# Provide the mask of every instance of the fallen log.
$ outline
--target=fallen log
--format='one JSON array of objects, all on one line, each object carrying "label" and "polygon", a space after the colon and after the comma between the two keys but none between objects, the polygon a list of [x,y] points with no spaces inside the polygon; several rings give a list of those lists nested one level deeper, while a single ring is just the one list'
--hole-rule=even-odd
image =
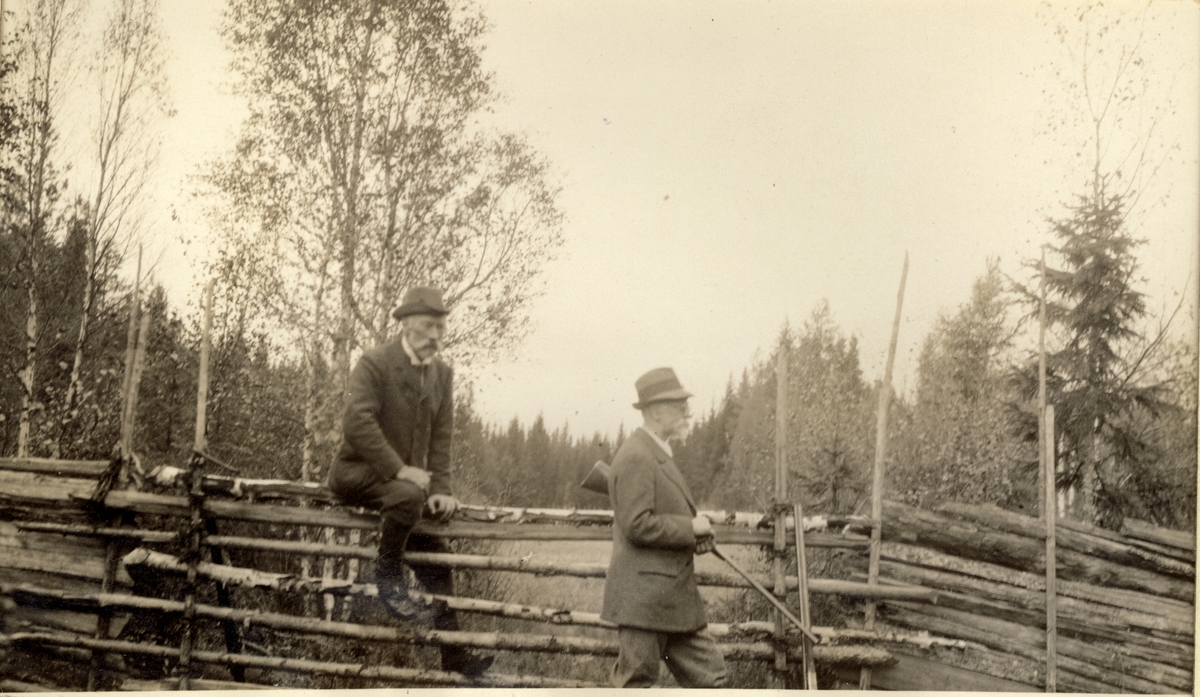
[{"label": "fallen log", "polygon": [[[1159,692],[1159,685],[1183,692],[1191,691],[1192,672],[1138,659],[1121,652],[1119,644],[1094,644],[1067,637],[1058,637],[1057,646],[1058,668],[1091,680],[1096,680],[1120,691]],[[965,639],[1011,654],[1034,660],[1042,660],[1045,656],[1045,630],[1020,625],[940,607],[932,608],[904,603],[889,603],[892,620],[905,625]]]},{"label": "fallen log", "polygon": [[[197,650],[192,652],[191,659],[196,662],[220,665],[249,667],[312,674],[379,680],[389,680],[408,683],[450,685],[455,686],[536,688],[555,687],[600,687],[597,683],[530,676],[486,674],[470,680],[459,674],[439,671],[314,661],[302,659],[221,653]],[[178,658],[180,651],[171,647],[140,644],[126,641],[100,640],[76,636],[23,633],[0,636],[0,643],[12,645],[29,644],[71,646],[116,653],[147,655],[165,658]]]},{"label": "fallen log", "polygon": [[[1024,536],[1007,533],[894,502],[884,502],[883,534],[890,541],[913,543],[952,553],[971,559],[991,562],[1034,573],[1044,573],[1045,552],[1043,543]],[[1060,550],[1057,556],[1057,577],[1062,580],[1078,581],[1100,586],[1110,586],[1161,595],[1190,603],[1194,602],[1195,584],[1182,579],[1141,569],[1127,567],[1070,550]]]},{"label": "fallen log", "polygon": [[[1167,556],[1153,553],[1136,547],[1082,531],[1075,527],[1057,524],[1055,538],[1057,547],[1072,550],[1128,566],[1142,568],[1164,574],[1195,580],[1195,566]],[[992,528],[1044,541],[1046,536],[1045,523],[1040,520],[1001,509],[993,505],[970,505],[958,503],[944,503],[935,510],[961,519],[979,523]]]}]

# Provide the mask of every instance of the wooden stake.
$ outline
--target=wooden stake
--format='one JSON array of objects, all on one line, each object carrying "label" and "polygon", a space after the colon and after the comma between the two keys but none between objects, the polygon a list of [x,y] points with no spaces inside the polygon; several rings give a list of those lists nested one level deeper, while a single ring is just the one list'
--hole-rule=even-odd
[{"label": "wooden stake", "polygon": [[[878,400],[876,444],[872,491],[872,526],[868,573],[868,584],[876,584],[878,579],[879,558],[882,524],[882,493],[887,442],[887,427],[891,396],[892,376],[909,261],[907,251],[904,259],[884,377]],[[875,602],[869,602],[866,606],[864,627],[869,630],[874,629],[876,610]],[[860,690],[870,690],[871,673],[870,669],[864,667],[860,674]]]},{"label": "wooden stake", "polygon": [[139,244],[138,262],[134,286],[130,296],[130,305],[125,362],[125,369],[123,377],[122,389],[121,440],[122,457],[128,460],[132,455],[132,425],[130,421],[130,389],[133,373],[140,303],[140,282],[142,258],[142,250]]},{"label": "wooden stake", "polygon": [[774,613],[775,633],[774,688],[786,689],[787,654],[783,648],[784,628],[784,616],[791,616],[782,609],[787,590],[784,562],[786,557],[787,538],[785,526],[787,511],[787,421],[788,403],[787,394],[788,372],[788,336],[780,345],[776,368],[777,382],[776,430],[775,436],[776,456],[774,551],[772,566],[774,581],[773,593],[777,601]]},{"label": "wooden stake", "polygon": [[1056,556],[1056,524],[1057,512],[1056,508],[1055,451],[1054,405],[1048,405],[1044,412],[1044,432],[1045,492],[1046,556],[1045,560],[1046,578],[1046,692],[1055,693],[1057,688],[1057,652],[1056,641],[1057,619]]},{"label": "wooden stake", "polygon": [[1038,381],[1038,386],[1039,462],[1038,497],[1039,517],[1046,517],[1047,509],[1045,505],[1046,459],[1046,437],[1044,431],[1044,422],[1047,404],[1046,385],[1046,361],[1045,344],[1046,322],[1046,282],[1045,249],[1043,246],[1040,267],[1041,274],[1040,287],[1039,318],[1039,337],[1038,350],[1039,354]]},{"label": "wooden stake", "polygon": [[[811,629],[806,552],[804,543],[802,525],[794,527],[796,542],[797,571],[800,611],[800,618],[804,628]],[[805,676],[805,689],[818,690],[816,671],[812,653],[813,646],[812,641],[805,635],[802,640],[804,672]],[[802,506],[799,502],[794,507],[794,520],[803,521]]]},{"label": "wooden stake", "polygon": [[190,488],[188,497],[191,528],[189,539],[186,589],[183,616],[185,628],[180,647],[178,670],[181,690],[190,690],[191,662],[197,629],[195,619],[197,568],[200,561],[201,537],[203,533],[203,514],[204,496],[200,468],[204,461],[201,454],[206,450],[206,408],[208,392],[208,372],[214,281],[210,280],[206,286],[205,299],[205,309],[198,370],[198,387],[193,455],[189,460]]},{"label": "wooden stake", "polygon": [[196,407],[196,429],[194,441],[194,452],[203,453],[206,449],[206,413],[209,382],[208,367],[211,341],[212,307],[214,280],[210,280],[206,286],[205,295],[205,309],[200,350],[198,378],[198,389]]},{"label": "wooden stake", "polygon": [[[129,465],[132,464],[135,468],[139,467],[133,453],[133,440],[140,382],[144,368],[148,339],[149,325],[149,314],[141,316],[137,340],[137,347],[135,352],[125,406],[125,417],[123,423],[122,446],[125,462],[122,466],[119,479],[122,488],[128,483]],[[144,474],[139,471],[136,475],[140,477]]]}]

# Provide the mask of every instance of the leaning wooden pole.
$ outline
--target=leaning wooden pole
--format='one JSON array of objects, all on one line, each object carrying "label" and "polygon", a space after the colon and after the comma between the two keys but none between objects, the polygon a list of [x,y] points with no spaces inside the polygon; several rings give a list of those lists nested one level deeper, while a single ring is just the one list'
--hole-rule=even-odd
[{"label": "leaning wooden pole", "polygon": [[206,434],[206,414],[209,382],[208,367],[211,342],[212,302],[214,286],[214,281],[210,280],[206,286],[204,304],[204,314],[198,372],[198,386],[196,408],[196,427],[194,439],[194,452],[201,454],[207,451]]},{"label": "leaning wooden pole", "polygon": [[[893,370],[909,261],[907,251],[904,259],[887,357],[884,380],[880,387],[877,415],[876,445],[872,489],[872,524],[868,574],[868,585],[878,584],[879,563],[882,523],[882,497],[884,466],[886,456],[888,415],[890,407]],[[864,627],[869,630],[875,629],[876,604],[870,601],[866,606]],[[866,690],[870,688],[871,668],[863,667],[860,672],[860,689]]]},{"label": "leaning wooden pole", "polygon": [[1046,277],[1045,252],[1043,248],[1040,266],[1041,271],[1039,313],[1039,336],[1038,351],[1039,355],[1038,374],[1038,406],[1039,446],[1038,451],[1039,461],[1038,496],[1039,516],[1045,518],[1047,510],[1045,504],[1046,460],[1045,417],[1047,401],[1046,388],[1046,359],[1045,344],[1046,322]]},{"label": "leaning wooden pole", "polygon": [[[787,336],[780,345],[776,368],[777,386],[776,427],[775,442],[776,448],[774,549],[772,563],[774,583],[773,594],[780,603],[785,602],[787,586],[784,562],[786,558],[787,542],[785,525],[788,512],[787,497],[787,420],[788,344],[789,340]],[[775,636],[774,685],[775,689],[786,689],[787,654],[784,642],[785,636],[785,615],[778,609],[774,609]]]},{"label": "leaning wooden pole", "polygon": [[1057,638],[1056,535],[1057,509],[1056,505],[1055,456],[1055,413],[1053,405],[1048,405],[1045,410],[1044,423],[1044,439],[1045,443],[1044,460],[1046,464],[1045,493],[1046,554],[1045,565],[1046,591],[1046,680],[1045,691],[1049,693],[1057,692]]},{"label": "leaning wooden pole", "polygon": [[140,300],[140,289],[142,254],[140,246],[133,290],[130,295],[129,319],[127,330],[127,340],[125,358],[125,367],[122,384],[121,436],[120,441],[121,456],[124,460],[119,479],[123,486],[127,481],[127,468],[132,456],[132,419],[130,413],[131,387],[134,367]]},{"label": "leaning wooden pole", "polygon": [[209,382],[208,370],[211,336],[213,283],[211,279],[206,286],[204,302],[204,313],[199,360],[195,434],[194,439],[193,454],[189,461],[190,484],[189,488],[190,528],[187,555],[187,570],[183,617],[185,628],[180,647],[178,668],[181,690],[190,690],[191,666],[196,635],[196,624],[195,609],[196,604],[197,568],[200,561],[200,545],[203,532],[203,512],[204,494],[202,489],[200,468],[203,462],[203,453],[207,450],[206,437],[206,411]]},{"label": "leaning wooden pole", "polygon": [[[809,587],[807,573],[807,561],[804,540],[802,503],[795,503],[794,508],[794,519],[796,523],[794,527],[796,546],[798,588],[800,607],[800,619],[805,629],[812,630],[809,600]],[[802,636],[804,683],[805,689],[812,690],[818,689],[815,662],[813,658],[813,642],[808,636]]]}]

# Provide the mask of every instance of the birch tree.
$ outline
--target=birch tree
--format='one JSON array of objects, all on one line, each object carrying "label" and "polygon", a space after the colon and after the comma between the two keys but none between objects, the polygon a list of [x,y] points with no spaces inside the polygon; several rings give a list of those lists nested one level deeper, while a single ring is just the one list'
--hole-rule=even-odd
[{"label": "birch tree", "polygon": [[23,332],[24,356],[20,365],[10,367],[21,389],[17,457],[29,456],[34,415],[45,407],[37,396],[39,350],[42,342],[45,317],[41,304],[42,264],[48,243],[52,238],[57,206],[63,186],[56,162],[59,137],[58,117],[63,104],[66,78],[72,66],[71,45],[77,37],[81,8],[75,0],[31,0],[18,26],[17,59],[17,115],[22,127],[15,159],[16,175],[20,183],[16,204],[19,212],[12,226],[18,249],[16,275],[25,292]]},{"label": "birch tree", "polygon": [[70,437],[70,423],[76,419],[78,402],[83,397],[82,368],[98,294],[112,281],[138,231],[145,185],[156,159],[159,140],[153,130],[154,118],[166,112],[165,83],[162,54],[163,41],[156,0],[117,0],[110,11],[100,45],[92,61],[91,81],[98,89],[97,111],[92,127],[93,167],[91,191],[88,196],[88,222],[85,240],[84,285],[70,381],[62,406],[60,441]]},{"label": "birch tree", "polygon": [[[518,136],[490,134],[477,121],[492,99],[491,76],[482,70],[480,41],[486,25],[477,12],[438,0],[399,3],[380,0],[354,0],[338,3],[293,3],[280,0],[233,0],[223,32],[234,53],[239,89],[247,96],[251,111],[235,153],[215,164],[207,181],[218,198],[211,215],[222,233],[221,259],[261,258],[246,280],[257,290],[259,319],[293,336],[306,365],[306,461],[327,458],[339,435],[337,421],[354,350],[386,341],[396,328],[389,314],[405,288],[418,282],[441,285],[454,309],[454,332],[447,341],[459,363],[469,362],[518,340],[524,331],[524,311],[535,294],[537,270],[559,244],[561,216],[554,205],[556,190],[546,183],[547,165]],[[315,463],[305,472],[319,478]]]}]

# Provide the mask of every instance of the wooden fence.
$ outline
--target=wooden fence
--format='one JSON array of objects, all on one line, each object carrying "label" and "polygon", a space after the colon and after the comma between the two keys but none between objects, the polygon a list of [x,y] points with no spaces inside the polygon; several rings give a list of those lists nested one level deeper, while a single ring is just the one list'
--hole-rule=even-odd
[{"label": "wooden fence", "polygon": [[[375,556],[373,535],[299,535],[300,530],[374,531],[379,521],[375,513],[332,505],[324,487],[304,483],[198,476],[167,468],[146,481],[146,490],[107,488],[121,463],[10,459],[0,465],[0,588],[5,610],[0,644],[8,651],[8,689],[42,687],[69,690],[85,686],[130,689],[272,684],[282,672],[329,677],[341,685],[475,685],[517,687],[583,686],[589,683],[550,676],[487,674],[474,681],[415,663],[401,667],[317,660],[308,655],[258,655],[242,636],[249,627],[261,627],[303,638],[330,637],[363,644],[472,647],[486,650],[616,656],[615,635],[602,638],[538,632],[546,624],[614,629],[596,615],[565,608],[516,605],[486,598],[423,597],[456,610],[522,620],[535,627],[528,632],[449,632],[394,625],[382,613],[380,623],[335,621],[312,597],[372,603],[377,589],[354,574],[307,576],[299,572],[301,558],[370,562]],[[611,511],[530,509],[466,506],[448,524],[422,524],[421,532],[446,538],[484,540],[610,540]],[[910,633],[818,627],[817,664],[879,667],[893,660],[881,643],[928,645],[931,639]],[[407,558],[422,564],[490,572],[604,578],[607,562],[571,563],[480,554],[412,553]],[[773,663],[781,652],[791,664],[800,660],[800,635],[788,630],[776,636],[774,622],[750,621],[712,626],[728,660]],[[863,550],[870,525],[864,518],[811,518],[802,521],[807,547]],[[762,515],[711,512],[721,545],[771,546],[775,538]],[[929,589],[875,586],[843,580],[808,579],[808,592],[927,603],[937,595]],[[234,607],[238,589],[264,589],[277,599],[268,607]],[[700,585],[748,589],[750,585],[735,573],[699,573]],[[795,600],[799,578],[787,575],[784,582]],[[256,560],[269,569],[238,565],[238,559]],[[134,624],[144,628],[127,637]]]},{"label": "wooden fence", "polygon": [[[875,683],[889,689],[1042,691],[1046,676],[1046,625],[1045,532],[1043,521],[988,506],[946,504],[931,512],[888,503],[884,507],[880,575],[891,587],[918,587],[940,591],[936,606],[892,599],[882,601],[882,612],[890,626],[961,639],[986,648],[958,653],[936,649],[919,653],[897,646],[895,665],[873,671]],[[1121,534],[1069,519],[1056,521],[1056,691],[1098,693],[1191,693],[1194,687],[1195,595],[1195,536],[1128,520]]]},{"label": "wooden fence", "polygon": [[[352,687],[458,685],[529,687],[592,686],[556,676],[489,673],[474,681],[429,667],[429,652],[412,651],[408,663],[385,665],[367,647],[461,646],[494,651],[608,657],[617,653],[611,626],[594,613],[504,602],[495,598],[422,596],[458,611],[518,620],[528,631],[451,632],[396,625],[382,612],[371,615],[379,621],[335,619],[334,606],[378,604],[369,577],[377,515],[333,505],[325,488],[313,484],[202,476],[164,469],[141,490],[108,488],[119,463],[10,459],[0,461],[0,595],[4,610],[0,645],[7,654],[0,689],[197,689],[298,684],[281,676],[326,676],[321,684]],[[935,512],[884,502],[878,583],[807,578],[807,590],[878,602],[876,627],[816,627],[815,663],[855,684],[860,667],[872,667],[872,686],[888,689],[1042,690],[1045,679],[1044,531],[1040,521],[990,507],[944,506]],[[1131,522],[1123,535],[1062,519],[1057,527],[1057,687],[1060,691],[1168,693],[1192,691],[1194,654],[1195,538]],[[611,540],[611,511],[465,506],[449,524],[423,524],[426,534],[466,540]],[[410,553],[411,561],[475,572],[603,579],[607,561],[575,562],[484,554]],[[710,626],[729,660],[774,665],[780,653],[791,666],[801,659],[801,636],[792,630],[777,633],[774,621],[747,620]],[[871,523],[865,518],[813,516],[800,521],[806,548],[837,550],[865,561]],[[774,517],[712,511],[719,545],[775,546]],[[293,652],[266,650],[245,638],[253,627],[296,638]],[[315,641],[336,638],[342,655],[369,655],[357,664],[310,654]],[[749,588],[735,573],[698,573],[702,586]],[[786,601],[798,607],[798,576],[785,575]],[[589,628],[586,636],[543,630],[551,626]],[[332,560],[321,577],[304,574],[319,560]],[[760,584],[772,586],[774,574],[761,574]]]}]

